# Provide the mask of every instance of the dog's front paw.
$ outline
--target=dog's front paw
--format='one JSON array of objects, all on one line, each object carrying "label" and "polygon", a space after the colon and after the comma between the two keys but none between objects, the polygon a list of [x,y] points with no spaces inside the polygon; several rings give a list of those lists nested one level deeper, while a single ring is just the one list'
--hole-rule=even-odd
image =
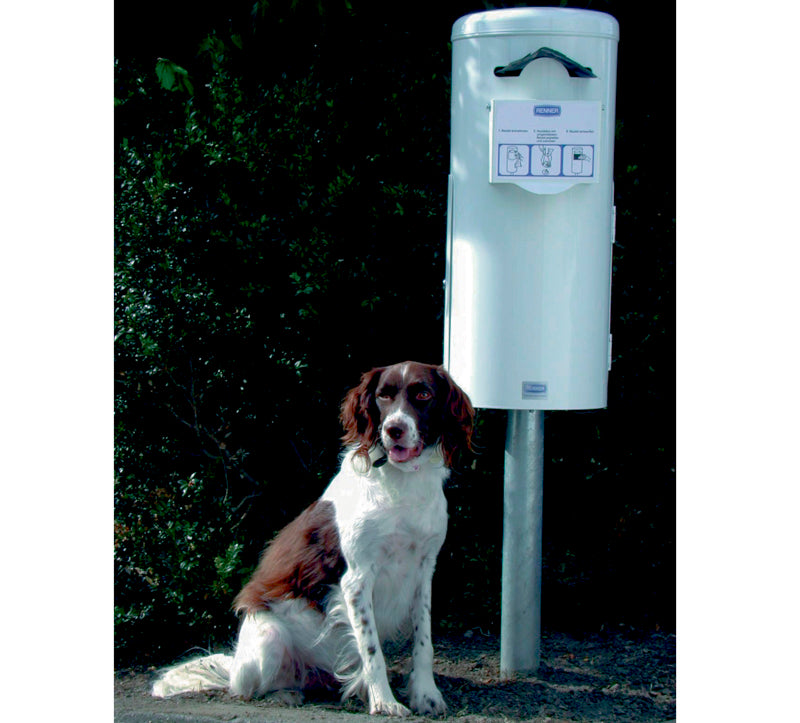
[{"label": "dog's front paw", "polygon": [[421,715],[433,717],[446,715],[447,710],[447,706],[439,690],[432,681],[424,685],[416,684],[412,680],[409,690],[409,698],[411,709],[416,713]]},{"label": "dog's front paw", "polygon": [[370,705],[370,715],[383,715],[399,717],[406,717],[412,714],[410,709],[395,700],[373,700]]}]

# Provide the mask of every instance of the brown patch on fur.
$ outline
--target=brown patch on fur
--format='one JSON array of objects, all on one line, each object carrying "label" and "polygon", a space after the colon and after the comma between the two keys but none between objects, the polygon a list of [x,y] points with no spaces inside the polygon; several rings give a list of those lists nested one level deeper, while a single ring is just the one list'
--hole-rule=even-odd
[{"label": "brown patch on fur", "polygon": [[436,371],[445,388],[446,399],[444,405],[443,417],[442,446],[443,454],[446,466],[452,467],[456,454],[461,451],[468,452],[473,452],[472,437],[473,433],[475,412],[468,397],[452,379],[441,365]]},{"label": "brown patch on fur", "polygon": [[338,583],[347,566],[340,550],[338,530],[335,524],[333,503],[329,501],[316,501],[279,533],[266,549],[255,572],[234,601],[234,610],[249,613],[268,608],[271,600],[293,598],[305,598],[314,607],[320,609],[330,585]]},{"label": "brown patch on fur", "polygon": [[375,404],[375,391],[381,374],[386,368],[381,366],[361,375],[360,384],[348,392],[342,404],[340,418],[345,433],[342,440],[345,445],[359,444],[356,451],[359,456],[367,459],[370,448],[378,441],[378,427],[380,422]]}]

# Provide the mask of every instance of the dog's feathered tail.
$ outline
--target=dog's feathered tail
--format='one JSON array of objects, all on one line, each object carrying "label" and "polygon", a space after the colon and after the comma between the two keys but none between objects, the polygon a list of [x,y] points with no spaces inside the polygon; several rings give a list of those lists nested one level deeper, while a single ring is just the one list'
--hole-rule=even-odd
[{"label": "dog's feathered tail", "polygon": [[152,695],[156,697],[168,697],[182,693],[226,689],[229,685],[231,665],[233,661],[233,655],[215,654],[183,663],[166,670],[154,684],[152,690]]}]

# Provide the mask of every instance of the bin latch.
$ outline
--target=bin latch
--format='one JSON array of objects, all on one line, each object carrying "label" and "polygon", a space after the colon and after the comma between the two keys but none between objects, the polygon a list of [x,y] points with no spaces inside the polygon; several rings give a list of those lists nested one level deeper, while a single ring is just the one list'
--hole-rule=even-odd
[{"label": "bin latch", "polygon": [[515,77],[519,76],[522,70],[532,61],[542,58],[554,59],[562,63],[571,77],[590,78],[597,78],[591,68],[583,66],[558,51],[543,46],[542,48],[504,66],[499,66],[494,69],[495,76],[502,77]]}]

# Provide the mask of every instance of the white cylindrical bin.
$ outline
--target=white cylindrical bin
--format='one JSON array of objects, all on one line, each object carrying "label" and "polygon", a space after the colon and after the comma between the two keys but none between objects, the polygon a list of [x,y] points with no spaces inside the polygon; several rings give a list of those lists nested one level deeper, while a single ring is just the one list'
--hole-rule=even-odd
[{"label": "white cylindrical bin", "polygon": [[446,367],[478,407],[520,410],[592,409],[606,406],[610,357],[610,292],[613,233],[613,161],[618,23],[612,16],[597,12],[567,9],[521,8],[477,13],[459,19],[453,27],[451,162],[448,214],[444,358]]}]

